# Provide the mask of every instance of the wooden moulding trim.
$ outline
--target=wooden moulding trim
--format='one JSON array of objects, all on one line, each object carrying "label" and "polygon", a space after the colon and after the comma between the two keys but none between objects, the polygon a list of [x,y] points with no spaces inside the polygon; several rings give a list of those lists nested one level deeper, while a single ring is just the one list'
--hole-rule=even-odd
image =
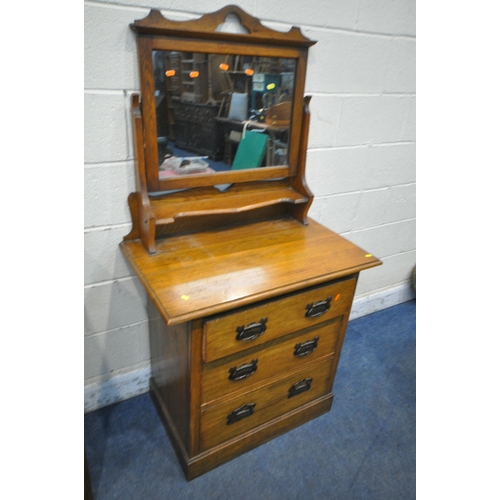
[{"label": "wooden moulding trim", "polygon": [[[149,297],[154,304],[158,310],[161,316],[167,325],[177,324],[183,321],[172,322],[164,307],[162,303],[158,298],[154,291],[149,284],[149,282],[142,272],[140,268],[136,263],[135,259],[133,259],[128,249],[125,241],[122,241],[119,245],[124,255],[134,270],[141,283],[144,287]],[[145,251],[148,251],[147,247]]]},{"label": "wooden moulding trim", "polygon": [[[290,293],[295,292],[304,288],[323,284],[329,281],[338,279],[347,278],[362,271],[378,266],[382,264],[381,260],[375,259],[365,264],[342,270],[341,272],[333,273],[329,275],[324,275],[314,279],[308,280],[307,283],[301,282],[292,285],[281,287],[278,289],[270,289],[266,292],[219,304],[219,305],[197,310],[187,313],[169,317],[166,313],[163,316],[168,325],[173,325],[211,315],[223,313],[237,308],[253,304],[257,302],[274,298],[286,293]],[[162,313],[162,309],[158,310]]]},{"label": "wooden moulding trim", "polygon": [[203,334],[203,323],[201,319],[191,323],[190,338],[190,347],[191,351],[190,366],[190,416],[189,414],[190,421],[189,454],[190,457],[194,456],[199,453],[200,444],[201,400],[201,385]]},{"label": "wooden moulding trim", "polygon": [[[243,41],[247,43],[258,43],[264,41],[268,44],[303,46],[309,47],[316,43],[303,35],[298,27],[293,27],[286,33],[273,30],[262,25],[258,19],[250,15],[235,5],[229,5],[219,10],[206,14],[196,20],[180,21],[173,21],[165,18],[158,9],[151,9],[147,17],[136,21],[129,26],[138,34],[151,35],[189,37],[224,40]],[[229,14],[235,14],[239,19],[242,25],[248,30],[249,34],[237,34],[214,31],[218,26],[224,22]]]}]

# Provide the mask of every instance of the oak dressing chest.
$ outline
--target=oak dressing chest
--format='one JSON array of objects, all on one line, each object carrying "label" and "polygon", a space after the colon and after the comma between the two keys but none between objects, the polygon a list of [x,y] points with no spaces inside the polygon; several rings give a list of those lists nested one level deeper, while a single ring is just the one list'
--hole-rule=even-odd
[{"label": "oak dressing chest", "polygon": [[[130,25],[137,35],[142,93],[131,98],[136,158],[136,191],[128,196],[133,226],[120,247],[147,292],[151,357],[151,393],[188,480],[193,478],[329,410],[333,401],[332,387],[360,271],[382,264],[377,258],[307,217],[313,197],[304,181],[309,120],[308,97],[303,97],[308,48],[314,44],[295,27],[286,33],[271,30],[234,5],[191,21],[170,21],[154,10],[145,18]],[[242,135],[213,134],[220,143],[213,147],[221,151],[229,140],[259,166],[238,169],[215,158],[197,156],[197,144],[186,148],[186,120],[177,115],[191,102],[217,109],[217,118],[242,123]],[[230,15],[236,15],[245,33],[230,33],[220,29]],[[278,128],[271,120],[275,109],[284,109]],[[178,122],[183,122],[183,141],[177,141]],[[237,100],[243,103],[240,116],[233,115]],[[277,162],[277,154],[287,162]]]}]

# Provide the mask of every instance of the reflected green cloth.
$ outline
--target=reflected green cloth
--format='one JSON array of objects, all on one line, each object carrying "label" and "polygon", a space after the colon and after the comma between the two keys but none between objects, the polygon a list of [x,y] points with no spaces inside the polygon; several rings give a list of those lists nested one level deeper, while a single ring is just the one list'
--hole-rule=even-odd
[{"label": "reflected green cloth", "polygon": [[266,151],[268,136],[267,134],[249,131],[246,132],[240,142],[233,162],[232,170],[248,169],[261,167],[261,165]]}]

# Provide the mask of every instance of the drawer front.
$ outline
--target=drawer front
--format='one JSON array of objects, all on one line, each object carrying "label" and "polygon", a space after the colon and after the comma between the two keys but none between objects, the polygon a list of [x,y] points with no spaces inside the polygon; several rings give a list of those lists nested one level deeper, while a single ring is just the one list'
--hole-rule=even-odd
[{"label": "drawer front", "polygon": [[348,280],[319,287],[271,301],[233,313],[223,315],[206,320],[204,326],[204,361],[209,362],[241,351],[279,337],[332,319],[349,311],[354,294],[356,283],[356,277]]},{"label": "drawer front", "polygon": [[342,323],[339,317],[331,322],[313,329],[309,329],[300,335],[294,335],[289,339],[264,347],[257,351],[253,350],[248,354],[244,353],[237,358],[233,357],[227,361],[204,364],[202,372],[202,403],[205,404],[243,390],[260,383],[272,377],[283,376],[309,363],[334,354]]},{"label": "drawer front", "polygon": [[333,373],[332,374],[333,357],[321,363],[312,365],[289,376],[276,381],[242,395],[203,410],[201,416],[201,448],[205,450],[225,441],[235,437],[287,412],[330,392],[332,387]]}]

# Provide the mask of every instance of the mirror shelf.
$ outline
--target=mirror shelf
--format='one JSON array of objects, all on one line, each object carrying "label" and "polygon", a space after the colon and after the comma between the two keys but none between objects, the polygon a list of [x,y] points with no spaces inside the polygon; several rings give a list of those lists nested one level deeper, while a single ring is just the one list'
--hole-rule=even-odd
[{"label": "mirror shelf", "polygon": [[181,191],[168,195],[168,203],[164,203],[165,199],[161,196],[151,198],[151,207],[156,214],[157,235],[164,236],[193,229],[196,221],[201,220],[206,227],[207,218],[217,218],[219,223],[223,220],[225,224],[239,223],[246,218],[255,221],[256,212],[262,214],[263,218],[267,218],[271,215],[276,216],[285,214],[284,204],[297,205],[308,203],[308,198],[295,190],[283,181],[276,181],[262,184],[254,183],[241,183],[234,186],[229,190],[216,193],[213,187],[199,188],[193,192]]}]

